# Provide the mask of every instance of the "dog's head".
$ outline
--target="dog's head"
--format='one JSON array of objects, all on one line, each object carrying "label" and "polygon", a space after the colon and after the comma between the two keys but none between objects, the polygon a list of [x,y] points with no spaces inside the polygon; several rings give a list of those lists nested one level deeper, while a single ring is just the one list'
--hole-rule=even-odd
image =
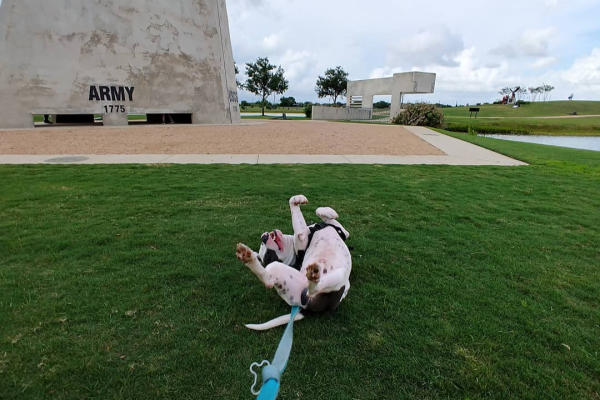
[{"label": "dog's head", "polygon": [[295,255],[293,247],[293,238],[289,235],[284,235],[280,230],[274,230],[270,232],[266,232],[261,235],[261,244],[258,252],[259,260],[265,268],[270,263],[278,261],[288,265],[292,259],[293,261]]}]

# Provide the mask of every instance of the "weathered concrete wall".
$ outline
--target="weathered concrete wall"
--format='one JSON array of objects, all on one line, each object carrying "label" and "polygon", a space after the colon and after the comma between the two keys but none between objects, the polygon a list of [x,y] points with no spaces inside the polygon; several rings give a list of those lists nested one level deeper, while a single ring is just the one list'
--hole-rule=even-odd
[{"label": "weathered concrete wall", "polygon": [[[0,11],[0,128],[32,127],[32,114],[104,114],[106,124],[126,124],[126,113],[192,113],[193,123],[239,123],[236,83],[225,0],[90,0],[82,1],[60,0],[2,0]],[[132,97],[128,96],[124,89],[133,90]]]},{"label": "weathered concrete wall", "polygon": [[362,108],[373,108],[373,97],[377,95],[392,95],[392,101],[390,113],[392,118],[398,114],[401,109],[402,98],[403,94],[433,93],[435,88],[436,73],[414,72],[406,72],[404,73],[395,73],[393,77],[376,79],[349,81],[347,88],[347,96],[348,106],[350,106],[352,96],[362,96]]},{"label": "weathered concrete wall", "polygon": [[312,106],[312,120],[369,120],[372,118],[372,109],[358,108],[348,108],[321,106]]}]

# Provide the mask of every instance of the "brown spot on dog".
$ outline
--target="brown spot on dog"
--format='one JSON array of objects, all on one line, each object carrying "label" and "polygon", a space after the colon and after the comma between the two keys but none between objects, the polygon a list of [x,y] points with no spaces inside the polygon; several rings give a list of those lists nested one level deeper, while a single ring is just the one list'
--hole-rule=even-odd
[{"label": "brown spot on dog", "polygon": [[313,263],[307,267],[306,274],[308,280],[310,281],[317,282],[320,278],[320,269],[318,264],[317,263]]}]

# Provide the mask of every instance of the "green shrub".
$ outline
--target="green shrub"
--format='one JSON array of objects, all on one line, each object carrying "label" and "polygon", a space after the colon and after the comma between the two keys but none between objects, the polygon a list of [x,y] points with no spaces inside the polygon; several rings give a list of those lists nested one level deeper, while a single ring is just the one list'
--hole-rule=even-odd
[{"label": "green shrub", "polygon": [[305,104],[304,108],[304,112],[307,118],[312,118],[312,107],[313,105],[309,103],[310,104]]},{"label": "green shrub", "polygon": [[441,128],[444,120],[442,112],[433,105],[429,104],[420,103],[418,104],[411,104],[407,105],[404,111],[393,118],[392,122],[395,124],[419,126],[425,126]]},{"label": "green shrub", "polygon": [[455,132],[460,132],[476,134],[507,134],[528,135],[533,133],[529,131],[524,129],[519,128],[503,127],[496,127],[484,126],[476,124],[472,127],[467,124],[450,122],[444,129]]}]

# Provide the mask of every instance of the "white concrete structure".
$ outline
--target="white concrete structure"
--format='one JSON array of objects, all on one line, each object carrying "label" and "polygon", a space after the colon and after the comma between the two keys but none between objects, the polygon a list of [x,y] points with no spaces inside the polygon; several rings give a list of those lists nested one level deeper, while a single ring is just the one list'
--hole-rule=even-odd
[{"label": "white concrete structure", "polygon": [[372,109],[340,107],[318,106],[312,106],[312,120],[370,120],[372,117]]},{"label": "white concrete structure", "polygon": [[368,109],[373,109],[373,97],[377,95],[392,95],[390,114],[391,118],[395,117],[400,111],[402,107],[403,94],[433,93],[435,88],[436,73],[414,72],[406,72],[404,73],[397,73],[388,78],[348,81],[347,92],[347,107],[360,107]]},{"label": "white concrete structure", "polygon": [[237,123],[240,119],[234,68],[225,0],[106,0],[82,1],[60,0],[3,0],[0,9],[0,128],[24,128],[33,126],[33,114],[65,115],[86,114],[88,123],[90,115],[102,113],[105,125],[127,125],[127,113],[166,115],[167,121],[181,117],[195,123]]}]

